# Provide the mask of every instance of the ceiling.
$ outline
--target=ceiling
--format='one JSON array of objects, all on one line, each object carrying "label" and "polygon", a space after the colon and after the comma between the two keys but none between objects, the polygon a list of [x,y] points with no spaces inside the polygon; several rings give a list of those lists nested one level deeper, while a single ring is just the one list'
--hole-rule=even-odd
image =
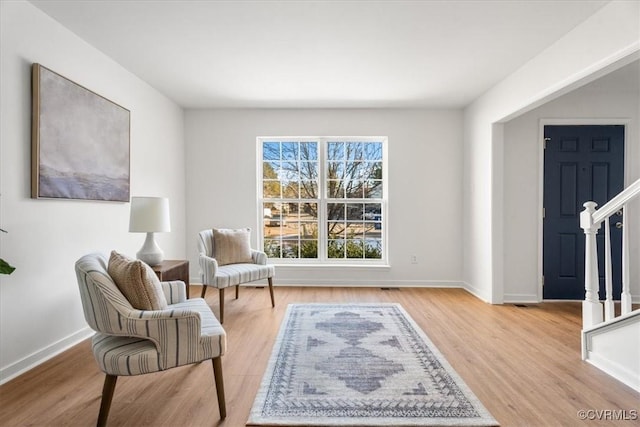
[{"label": "ceiling", "polygon": [[86,0],[31,0],[34,5],[158,90],[185,108],[247,107],[288,108],[464,107],[609,2],[597,0],[512,0],[339,1]]}]

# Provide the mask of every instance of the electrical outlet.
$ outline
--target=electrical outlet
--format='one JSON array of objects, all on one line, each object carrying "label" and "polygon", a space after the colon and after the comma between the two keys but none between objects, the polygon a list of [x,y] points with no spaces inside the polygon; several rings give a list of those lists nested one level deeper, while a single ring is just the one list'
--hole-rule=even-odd
[{"label": "electrical outlet", "polygon": [[410,256],[410,260],[411,264],[416,264],[418,263],[417,254],[416,256],[415,254]]}]

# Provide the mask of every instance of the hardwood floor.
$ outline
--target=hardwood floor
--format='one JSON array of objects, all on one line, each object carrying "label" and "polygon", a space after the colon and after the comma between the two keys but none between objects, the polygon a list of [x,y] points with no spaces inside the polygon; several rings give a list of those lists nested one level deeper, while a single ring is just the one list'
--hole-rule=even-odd
[{"label": "hardwood floor", "polygon": [[[225,308],[225,326],[228,336],[228,351],[222,359],[228,416],[222,423],[219,419],[211,362],[138,377],[119,377],[109,418],[109,426],[244,426],[264,371],[287,304],[302,302],[399,302],[404,307],[502,426],[625,426],[640,425],[640,420],[579,420],[578,411],[616,411],[630,419],[640,408],[640,394],[580,360],[581,307],[579,303],[544,303],[519,307],[512,305],[489,305],[460,289],[410,288],[383,290],[376,288],[317,288],[279,287],[275,288],[276,308],[271,308],[268,288],[241,288],[239,301],[233,299],[233,292],[228,292]],[[86,341],[0,387],[0,426],[94,426],[97,418],[104,375],[99,371],[91,354],[89,342]],[[206,299],[217,314],[217,292],[210,292]],[[200,295],[200,286],[192,286],[191,295]]]}]

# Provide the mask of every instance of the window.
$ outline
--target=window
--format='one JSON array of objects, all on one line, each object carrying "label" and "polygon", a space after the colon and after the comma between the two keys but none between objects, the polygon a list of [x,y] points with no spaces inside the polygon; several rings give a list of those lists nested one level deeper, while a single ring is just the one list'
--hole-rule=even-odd
[{"label": "window", "polygon": [[386,177],[386,137],[366,138],[341,137],[337,138],[258,138],[259,175],[261,179],[259,187],[261,232],[260,239],[262,248],[270,258],[295,263],[300,261],[311,262],[377,264],[386,263]]}]

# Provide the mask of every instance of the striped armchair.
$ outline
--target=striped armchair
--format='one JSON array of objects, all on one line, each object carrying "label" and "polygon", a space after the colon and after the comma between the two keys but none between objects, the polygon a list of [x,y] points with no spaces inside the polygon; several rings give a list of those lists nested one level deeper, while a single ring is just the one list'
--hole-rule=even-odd
[{"label": "striped armchair", "polygon": [[201,279],[203,286],[201,297],[204,298],[209,285],[219,289],[220,321],[223,324],[224,314],[224,289],[231,286],[236,286],[235,298],[239,298],[239,285],[245,283],[251,282],[263,279],[267,279],[269,288],[272,307],[275,307],[273,287],[273,277],[275,274],[275,266],[267,264],[267,255],[263,252],[251,249],[251,257],[253,262],[249,263],[239,263],[223,265],[219,265],[215,257],[214,238],[212,229],[207,229],[199,232],[197,244],[199,253],[199,262]]},{"label": "striped armchair", "polygon": [[224,420],[226,413],[221,358],[226,348],[226,333],[203,299],[186,299],[186,287],[182,281],[161,282],[168,306],[165,310],[146,311],[134,309],[120,291],[108,273],[108,260],[103,254],[88,254],[77,260],[75,267],[85,318],[89,325],[96,333],[92,339],[92,350],[98,366],[106,374],[97,426],[105,426],[118,376],[130,376],[151,373],[212,359],[220,416]]}]

